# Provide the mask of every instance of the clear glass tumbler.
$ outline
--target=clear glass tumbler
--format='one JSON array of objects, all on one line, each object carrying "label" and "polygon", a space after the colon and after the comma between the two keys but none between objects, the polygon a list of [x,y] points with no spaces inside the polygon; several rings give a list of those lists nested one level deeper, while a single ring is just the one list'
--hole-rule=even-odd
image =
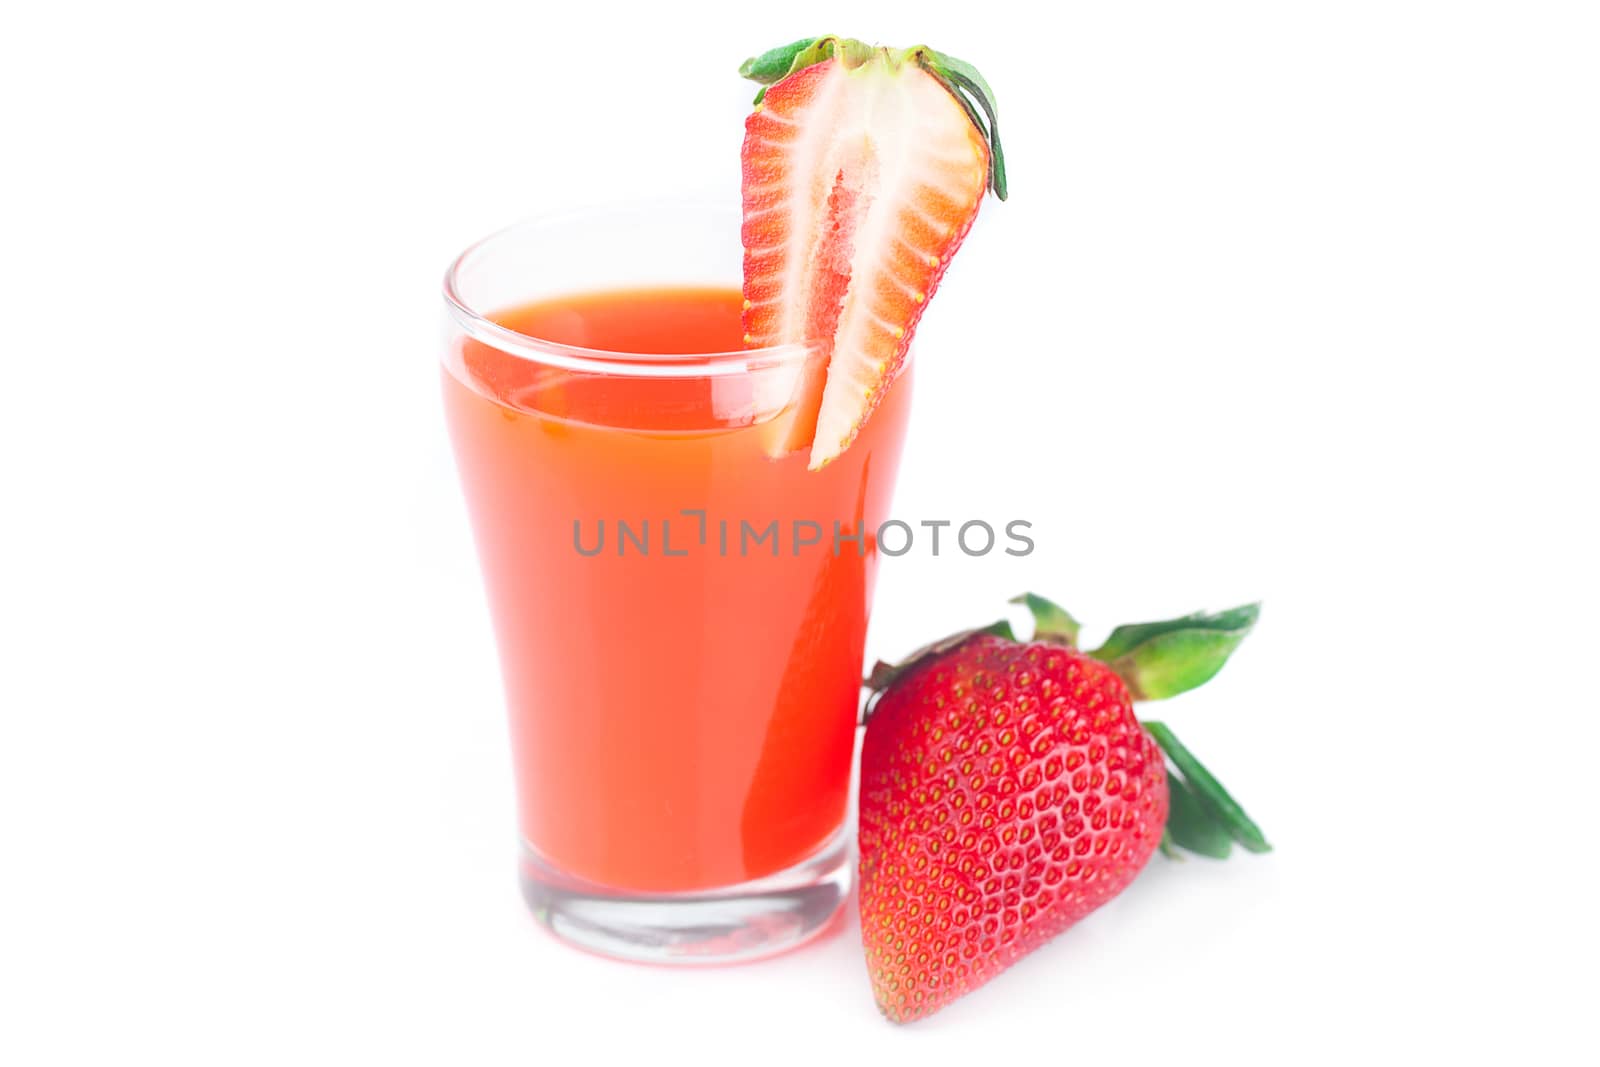
[{"label": "clear glass tumbler", "polygon": [[683,203],[575,213],[517,226],[473,246],[452,265],[444,285],[451,329],[443,361],[444,404],[499,644],[517,782],[522,884],[531,909],[561,938],[607,955],[658,962],[712,962],[756,958],[796,945],[828,926],[846,898],[852,869],[845,825],[865,634],[878,553],[875,532],[886,517],[910,405],[911,373],[903,370],[849,449],[821,469],[809,470],[807,450],[792,448],[823,366],[812,347],[741,349],[739,214],[713,206]]}]

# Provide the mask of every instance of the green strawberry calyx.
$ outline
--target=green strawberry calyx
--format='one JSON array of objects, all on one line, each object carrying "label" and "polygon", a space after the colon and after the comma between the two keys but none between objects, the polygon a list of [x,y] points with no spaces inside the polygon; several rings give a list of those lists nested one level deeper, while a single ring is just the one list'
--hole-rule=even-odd
[{"label": "green strawberry calyx", "polygon": [[923,45],[898,50],[871,45],[855,39],[827,35],[790,42],[748,59],[739,67],[739,75],[762,85],[753,102],[759,106],[768,88],[798,70],[836,58],[848,69],[854,69],[879,56],[893,70],[910,61],[937,79],[956,100],[990,146],[989,187],[1000,201],[1007,198],[1007,178],[998,127],[998,106],[994,92],[980,72],[969,63]]},{"label": "green strawberry calyx", "polygon": [[[1194,689],[1216,675],[1259,619],[1259,602],[1212,614],[1195,613],[1166,621],[1118,626],[1100,646],[1085,653],[1111,666],[1128,686],[1134,701],[1163,699]],[[1035,621],[1034,640],[1055,640],[1076,648],[1078,625],[1062,608],[1037,594],[1025,593],[1011,601],[1027,605]]]},{"label": "green strawberry calyx", "polygon": [[[1259,602],[1215,613],[1194,613],[1167,621],[1117,626],[1100,646],[1080,653],[1107,664],[1124,681],[1134,702],[1165,699],[1197,687],[1216,676],[1259,619]],[[1169,858],[1181,858],[1178,848],[1219,860],[1228,857],[1235,842],[1251,853],[1272,851],[1262,831],[1215,777],[1162,721],[1140,720],[1166,757],[1170,810],[1160,849]],[[1018,640],[1008,619],[962,631],[920,648],[898,664],[878,662],[863,683],[870,692],[866,715],[889,688],[916,668],[983,634]],[[1049,599],[1027,592],[1010,601],[1027,607],[1035,625],[1030,640],[1079,650],[1080,624],[1070,613]]]}]

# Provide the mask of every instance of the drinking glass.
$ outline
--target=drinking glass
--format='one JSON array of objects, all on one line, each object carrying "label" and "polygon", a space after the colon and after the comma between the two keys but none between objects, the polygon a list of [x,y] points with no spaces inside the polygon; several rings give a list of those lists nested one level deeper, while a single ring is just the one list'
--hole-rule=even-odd
[{"label": "drinking glass", "polygon": [[[517,226],[475,244],[447,272],[448,331],[442,378],[447,419],[496,633],[516,778],[522,890],[534,914],[560,938],[608,956],[688,964],[757,958],[795,945],[825,929],[844,904],[852,874],[846,820],[866,623],[879,553],[875,532],[886,517],[911,399],[909,360],[850,448],[816,471],[787,438],[826,367],[815,345],[741,349],[739,213],[696,202],[574,212]],[[711,337],[729,339],[712,351],[692,350]]]}]

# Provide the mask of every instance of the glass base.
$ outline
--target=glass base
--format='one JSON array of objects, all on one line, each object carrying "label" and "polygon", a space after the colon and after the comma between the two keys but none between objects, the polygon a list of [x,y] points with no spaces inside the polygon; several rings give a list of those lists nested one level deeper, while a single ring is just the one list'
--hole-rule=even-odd
[{"label": "glass base", "polygon": [[624,960],[674,965],[722,964],[757,960],[794,948],[825,930],[844,907],[853,874],[848,836],[842,831],[805,861],[761,879],[714,890],[643,895],[589,884],[562,874],[524,842],[520,867],[522,894],[534,916],[564,942],[603,955]]}]

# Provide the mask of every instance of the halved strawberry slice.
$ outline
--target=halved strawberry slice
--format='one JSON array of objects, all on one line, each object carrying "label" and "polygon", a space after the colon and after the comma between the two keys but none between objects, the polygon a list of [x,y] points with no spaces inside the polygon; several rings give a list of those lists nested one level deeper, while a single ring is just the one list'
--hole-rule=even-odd
[{"label": "halved strawberry slice", "polygon": [[924,47],[893,50],[831,36],[788,45],[746,62],[740,73],[765,85],[747,122],[743,148],[744,342],[751,347],[810,342],[825,354],[802,377],[788,411],[770,430],[772,451],[777,455],[810,446],[809,467],[819,469],[848,447],[904,361],[919,316],[973,222],[986,187],[1005,197],[1005,179],[992,93],[973,67]]}]

